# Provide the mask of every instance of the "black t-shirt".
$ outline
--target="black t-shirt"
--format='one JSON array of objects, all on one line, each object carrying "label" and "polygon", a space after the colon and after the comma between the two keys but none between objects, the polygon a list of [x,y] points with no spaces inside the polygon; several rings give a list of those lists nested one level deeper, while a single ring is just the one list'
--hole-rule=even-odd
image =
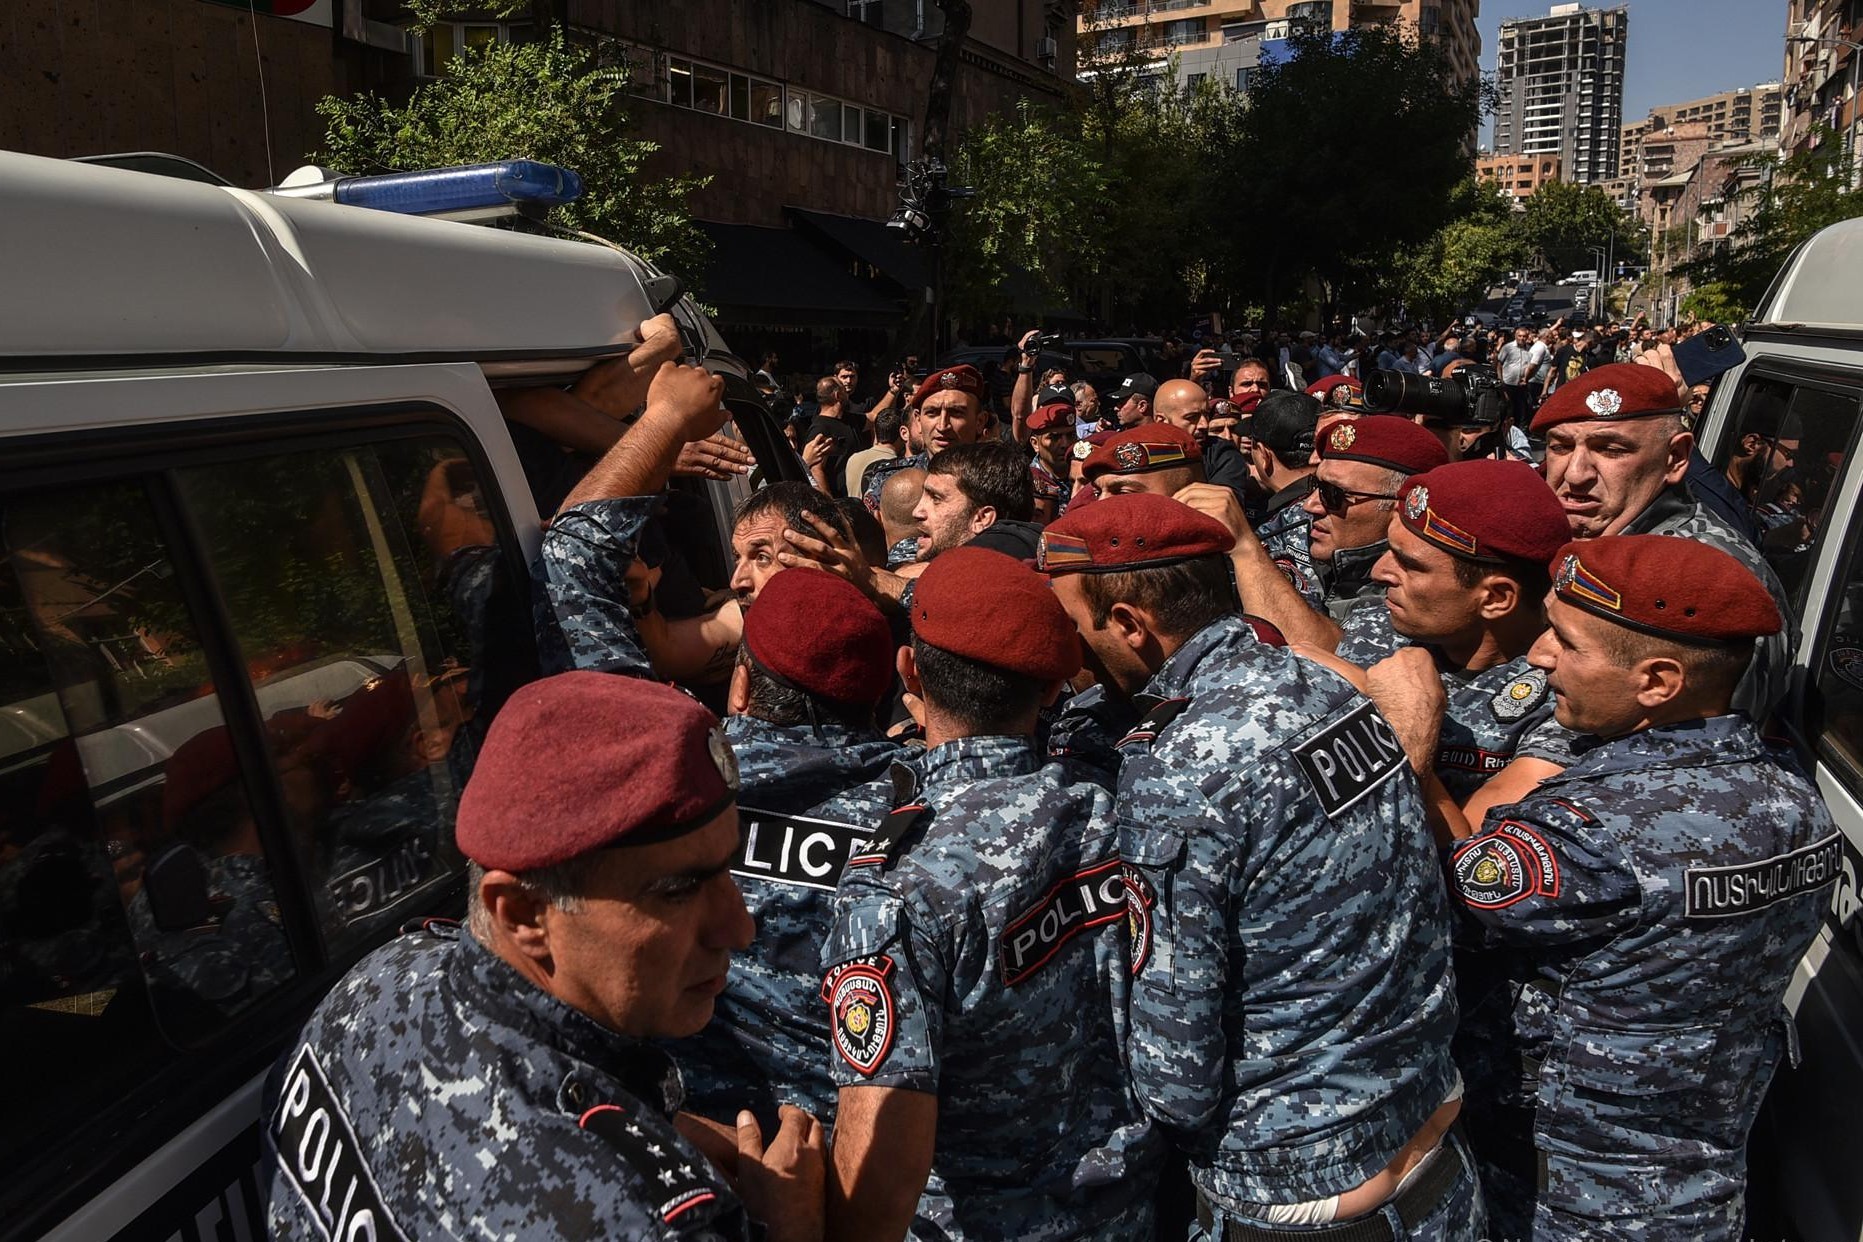
[{"label": "black t-shirt", "polygon": [[1589,368],[1583,354],[1571,344],[1565,344],[1554,354],[1552,362],[1554,378],[1553,387],[1556,389],[1576,378]]},{"label": "black t-shirt", "polygon": [[834,441],[834,448],[825,464],[834,496],[845,495],[845,469],[849,458],[863,447],[860,435],[850,424],[838,418],[818,414],[804,431],[801,442],[804,446],[817,435],[828,434]]}]

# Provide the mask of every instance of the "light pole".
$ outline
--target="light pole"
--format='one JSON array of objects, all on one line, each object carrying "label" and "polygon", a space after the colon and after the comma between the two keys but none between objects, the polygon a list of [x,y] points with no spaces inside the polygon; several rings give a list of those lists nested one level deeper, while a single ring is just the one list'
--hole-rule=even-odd
[{"label": "light pole", "polygon": [[1858,93],[1859,85],[1859,68],[1863,66],[1863,43],[1838,36],[1799,36],[1786,38],[1787,43],[1811,44],[1815,46],[1840,46],[1850,49],[1853,53],[1850,65],[1850,101],[1851,117],[1845,132],[1845,149],[1847,153],[1850,179],[1854,181],[1858,154],[1856,140],[1859,105]]},{"label": "light pole", "polygon": [[[1609,305],[1604,294],[1605,280],[1609,278],[1607,271],[1601,267],[1598,280],[1593,287],[1592,293],[1593,319],[1602,318]],[[1594,257],[1594,261],[1603,265],[1607,251],[1603,248],[1587,245],[1583,248]]]}]

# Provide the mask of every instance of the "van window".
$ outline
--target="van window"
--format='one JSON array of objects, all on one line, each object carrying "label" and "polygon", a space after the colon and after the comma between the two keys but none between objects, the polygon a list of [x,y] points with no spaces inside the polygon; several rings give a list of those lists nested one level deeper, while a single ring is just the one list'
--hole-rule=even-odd
[{"label": "van window", "polygon": [[1771,375],[1749,375],[1743,384],[1727,432],[1722,438],[1716,464],[1727,473],[1763,525],[1762,551],[1786,588],[1788,600],[1799,622],[1803,623],[1809,573],[1825,535],[1823,516],[1855,441],[1859,417],[1858,392],[1832,383]]},{"label": "van window", "polygon": [[47,1144],[141,1083],[179,1047],[197,1046],[297,971],[281,922],[277,897],[202,643],[148,495],[138,483],[111,483],[0,497],[0,879],[0,1087],[8,1123],[0,1132],[0,1162],[15,1170]]},{"label": "van window", "polygon": [[316,449],[179,471],[180,491],[202,540],[266,726],[268,747],[333,956],[366,939],[406,905],[458,878],[464,868],[452,837],[453,814],[491,707],[535,671],[509,650],[487,650],[494,615],[511,616],[511,594],[484,495],[462,448],[444,435],[333,449]]}]

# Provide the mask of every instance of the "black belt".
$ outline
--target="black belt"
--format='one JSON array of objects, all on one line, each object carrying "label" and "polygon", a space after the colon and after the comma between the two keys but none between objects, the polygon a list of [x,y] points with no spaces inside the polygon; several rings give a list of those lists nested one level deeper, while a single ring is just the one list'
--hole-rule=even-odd
[{"label": "black belt", "polygon": [[[1229,1219],[1216,1242],[1326,1242],[1401,1242],[1400,1236],[1395,1234],[1381,1209],[1351,1221],[1319,1227],[1264,1228]],[[1391,1201],[1409,1236],[1440,1205],[1466,1167],[1460,1145],[1446,1138],[1426,1170]],[[1215,1215],[1201,1191],[1197,1195],[1197,1219],[1207,1233],[1213,1229]]]}]

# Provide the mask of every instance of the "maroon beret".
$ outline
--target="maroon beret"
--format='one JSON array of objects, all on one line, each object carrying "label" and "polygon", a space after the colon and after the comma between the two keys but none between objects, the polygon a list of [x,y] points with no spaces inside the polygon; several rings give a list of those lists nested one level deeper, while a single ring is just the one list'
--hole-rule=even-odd
[{"label": "maroon beret", "polygon": [[1675,383],[1662,369],[1633,363],[1614,363],[1596,368],[1562,385],[1540,406],[1531,423],[1531,431],[1539,432],[1564,423],[1587,421],[1616,421],[1684,412]]},{"label": "maroon beret", "polygon": [[743,637],[749,655],[760,669],[779,683],[836,703],[871,705],[883,698],[892,685],[896,646],[884,616],[860,590],[843,579],[818,569],[804,567],[772,575],[744,616]]},{"label": "maroon beret", "polygon": [[482,867],[519,872],[555,865],[602,848],[663,842],[711,822],[736,800],[737,764],[716,718],[694,699],[667,685],[636,678],[589,671],[572,671],[533,682],[515,691],[492,724],[457,809],[456,839],[459,850]]},{"label": "maroon beret", "polygon": [[1036,567],[1049,575],[1083,572],[1115,572],[1174,564],[1205,556],[1226,554],[1234,547],[1234,536],[1221,523],[1169,497],[1150,494],[1105,496],[1085,510],[1073,508],[1043,531]]},{"label": "maroon beret", "polygon": [[910,405],[917,408],[928,397],[939,392],[955,390],[967,393],[981,403],[986,392],[982,375],[972,366],[964,364],[933,371],[923,380],[911,398]]},{"label": "maroon beret", "polygon": [[1077,406],[1059,401],[1039,406],[1026,420],[1027,429],[1031,432],[1043,432],[1054,426],[1065,424],[1071,428],[1075,423]]},{"label": "maroon beret", "polygon": [[1239,420],[1251,416],[1261,401],[1260,393],[1251,391],[1240,395],[1214,398],[1211,404],[1211,418],[1226,417],[1234,417]]},{"label": "maroon beret", "polygon": [[1188,433],[1171,423],[1151,422],[1117,432],[1095,447],[1083,463],[1083,475],[1090,480],[1103,473],[1134,474],[1184,467],[1201,462],[1201,449]]},{"label": "maroon beret", "polygon": [[239,766],[229,730],[223,725],[216,725],[193,736],[176,749],[164,765],[162,795],[162,815],[164,825],[170,828],[202,802],[239,778]]},{"label": "maroon beret", "polygon": [[1629,535],[1568,542],[1557,555],[1553,576],[1555,594],[1561,601],[1624,626],[1660,636],[1701,643],[1736,642],[1779,632],[1782,621],[1774,601],[1756,576],[1727,552],[1693,539],[1662,535]]},{"label": "maroon beret", "polygon": [[1411,475],[1419,474],[1448,464],[1447,451],[1435,435],[1407,418],[1391,417],[1371,417],[1335,422],[1318,442],[1321,460],[1361,462]]},{"label": "maroon beret", "polygon": [[1047,682],[1069,678],[1080,670],[1082,659],[1079,635],[1045,579],[1009,554],[962,545],[938,555],[918,579],[913,594],[911,622],[916,638],[941,650],[1002,670]]},{"label": "maroon beret", "polygon": [[1363,387],[1359,380],[1343,375],[1334,375],[1322,379],[1306,387],[1304,392],[1319,399],[1329,407],[1364,412]]},{"label": "maroon beret", "polygon": [[1515,559],[1547,566],[1572,536],[1562,505],[1540,475],[1528,463],[1512,460],[1476,459],[1448,464],[1411,478],[1399,491],[1398,513],[1404,526],[1424,540],[1462,559],[1491,562]]}]

